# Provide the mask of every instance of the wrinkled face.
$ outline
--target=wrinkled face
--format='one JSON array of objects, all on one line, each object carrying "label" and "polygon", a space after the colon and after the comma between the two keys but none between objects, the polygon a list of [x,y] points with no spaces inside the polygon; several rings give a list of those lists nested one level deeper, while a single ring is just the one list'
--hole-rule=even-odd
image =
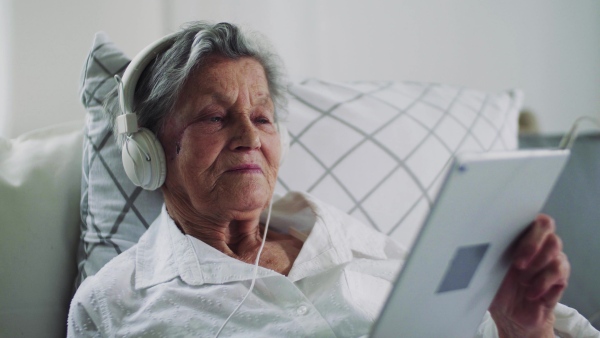
[{"label": "wrinkled face", "polygon": [[281,152],[278,131],[274,121],[274,107],[263,67],[254,58],[229,59],[213,55],[207,63],[194,72],[179,95],[174,109],[165,122],[163,131],[159,138],[164,148],[167,161],[166,191],[188,200],[194,211],[203,215],[215,213],[214,217],[226,216],[230,213],[241,215],[263,209],[268,203],[275,185]]}]

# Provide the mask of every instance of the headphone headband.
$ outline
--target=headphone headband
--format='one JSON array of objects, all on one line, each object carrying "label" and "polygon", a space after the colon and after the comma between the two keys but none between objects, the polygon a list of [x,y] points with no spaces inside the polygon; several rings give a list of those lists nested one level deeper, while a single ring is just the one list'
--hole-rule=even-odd
[{"label": "headphone headband", "polygon": [[[137,54],[127,67],[122,79],[117,76],[114,76],[118,83],[119,99],[120,107],[123,114],[134,113],[133,108],[133,104],[135,89],[140,76],[148,64],[160,53],[167,49],[173,44],[178,33],[172,33],[150,44]],[[119,134],[124,133],[131,133],[137,130],[124,129],[120,129],[122,124],[118,124],[117,129]]]}]

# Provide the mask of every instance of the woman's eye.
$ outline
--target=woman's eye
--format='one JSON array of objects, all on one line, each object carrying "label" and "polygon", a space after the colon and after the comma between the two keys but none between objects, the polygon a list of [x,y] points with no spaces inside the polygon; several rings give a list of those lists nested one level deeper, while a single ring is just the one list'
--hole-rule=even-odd
[{"label": "woman's eye", "polygon": [[256,122],[260,124],[270,124],[271,122],[272,121],[268,118],[264,117],[261,117],[256,119]]},{"label": "woman's eye", "polygon": [[223,117],[219,116],[211,116],[213,117],[209,117],[208,120],[210,122],[218,123],[223,121],[224,120]]}]

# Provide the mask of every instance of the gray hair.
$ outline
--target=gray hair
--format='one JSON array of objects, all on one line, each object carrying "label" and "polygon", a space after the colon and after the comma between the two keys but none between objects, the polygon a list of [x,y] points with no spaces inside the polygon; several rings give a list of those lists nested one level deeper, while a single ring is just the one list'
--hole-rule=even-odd
[{"label": "gray hair", "polygon": [[[149,128],[156,136],[160,134],[167,116],[172,110],[185,82],[191,75],[193,71],[204,64],[209,56],[218,55],[233,59],[238,59],[242,57],[251,57],[258,61],[263,67],[265,72],[271,97],[275,107],[275,121],[279,120],[287,105],[285,77],[283,65],[280,59],[263,36],[255,32],[246,33],[233,24],[225,23],[214,24],[203,22],[191,22],[184,25],[181,30],[177,33],[174,44],[164,52],[159,54],[143,71],[138,81],[135,89],[133,107],[138,116],[138,124],[142,127]],[[118,94],[116,90],[107,97],[106,108],[113,126],[116,118],[121,113],[118,101]],[[119,145],[123,144],[124,138],[117,135],[115,127],[114,134]]]}]

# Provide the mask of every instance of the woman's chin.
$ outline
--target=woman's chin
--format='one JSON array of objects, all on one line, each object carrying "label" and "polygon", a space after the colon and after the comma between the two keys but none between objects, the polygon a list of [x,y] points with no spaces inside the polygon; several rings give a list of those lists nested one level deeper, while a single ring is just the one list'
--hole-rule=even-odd
[{"label": "woman's chin", "polygon": [[230,188],[223,191],[225,193],[220,195],[220,205],[227,206],[233,210],[252,212],[250,211],[261,211],[268,206],[272,193],[271,189],[265,188],[264,185],[249,184]]}]

